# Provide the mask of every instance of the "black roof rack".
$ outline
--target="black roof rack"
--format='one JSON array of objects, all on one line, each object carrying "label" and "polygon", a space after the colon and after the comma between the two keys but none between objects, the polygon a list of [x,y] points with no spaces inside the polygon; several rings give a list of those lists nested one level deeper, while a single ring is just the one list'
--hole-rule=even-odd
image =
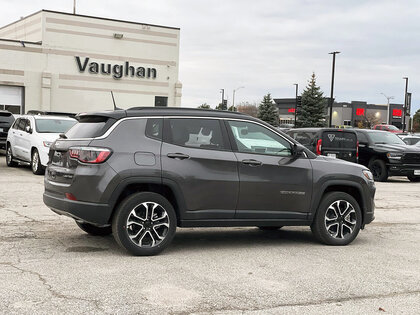
[{"label": "black roof rack", "polygon": [[63,112],[61,112],[45,111],[37,110],[29,110],[27,113],[27,115],[45,115],[62,116],[74,117],[78,114],[75,113]]}]

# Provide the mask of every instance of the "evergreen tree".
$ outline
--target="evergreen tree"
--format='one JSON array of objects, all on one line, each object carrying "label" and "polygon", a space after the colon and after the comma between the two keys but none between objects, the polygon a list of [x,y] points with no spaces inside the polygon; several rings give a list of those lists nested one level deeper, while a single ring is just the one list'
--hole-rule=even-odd
[{"label": "evergreen tree", "polygon": [[319,86],[316,85],[316,80],[315,73],[313,73],[310,80],[309,79],[308,84],[302,94],[301,105],[297,112],[297,127],[322,127],[326,126],[325,112],[326,106],[326,101],[321,90]]},{"label": "evergreen tree", "polygon": [[210,105],[206,104],[208,103],[204,103],[202,104],[196,108],[205,109],[211,109]]},{"label": "evergreen tree", "polygon": [[266,94],[263,99],[258,108],[258,118],[274,126],[278,126],[278,114],[277,109],[271,97],[270,93]]}]

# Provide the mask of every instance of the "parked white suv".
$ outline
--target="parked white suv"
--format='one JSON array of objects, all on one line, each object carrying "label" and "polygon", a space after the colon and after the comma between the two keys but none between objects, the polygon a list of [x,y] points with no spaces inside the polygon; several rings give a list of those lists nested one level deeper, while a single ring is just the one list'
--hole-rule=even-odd
[{"label": "parked white suv", "polygon": [[6,143],[6,159],[7,165],[11,167],[15,166],[19,163],[28,164],[30,163],[33,173],[37,175],[43,174],[48,161],[49,145],[58,138],[60,134],[67,132],[71,127],[78,122],[74,119],[69,117],[63,116],[29,115],[22,115],[17,119],[9,130]]}]

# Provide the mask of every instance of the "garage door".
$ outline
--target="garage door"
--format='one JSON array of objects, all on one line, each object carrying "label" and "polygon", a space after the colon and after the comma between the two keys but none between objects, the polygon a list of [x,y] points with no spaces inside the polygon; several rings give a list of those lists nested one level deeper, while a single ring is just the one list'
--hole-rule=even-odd
[{"label": "garage door", "polygon": [[10,86],[0,85],[0,109],[8,110],[9,111],[15,114],[21,114],[22,112],[22,101],[23,99],[22,94],[23,88],[21,87]]}]

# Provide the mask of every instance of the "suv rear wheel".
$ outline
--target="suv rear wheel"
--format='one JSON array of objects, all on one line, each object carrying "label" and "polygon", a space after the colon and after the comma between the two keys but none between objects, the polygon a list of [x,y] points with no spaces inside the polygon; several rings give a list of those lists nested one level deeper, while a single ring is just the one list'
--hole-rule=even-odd
[{"label": "suv rear wheel", "polygon": [[91,235],[98,236],[104,236],[108,235],[112,233],[112,227],[110,226],[100,227],[84,222],[76,221],[76,223],[82,230]]},{"label": "suv rear wheel", "polygon": [[370,161],[368,166],[371,171],[375,181],[383,182],[387,180],[388,178],[388,171],[386,165],[384,161],[379,159],[375,159]]},{"label": "suv rear wheel", "polygon": [[356,200],[349,194],[341,192],[330,192],[324,196],[317,211],[316,215],[312,224],[311,229],[316,238],[321,242],[328,245],[346,245],[352,242],[356,237],[360,230],[362,219],[361,210]]},{"label": "suv rear wheel", "polygon": [[124,248],[133,255],[140,256],[156,255],[165,249],[171,242],[174,236],[176,229],[176,215],[173,207],[167,199],[157,193],[147,192],[140,192],[127,197],[119,206],[113,218],[112,227],[114,237],[119,245]]},{"label": "suv rear wheel", "polygon": [[39,153],[37,149],[32,150],[31,167],[33,174],[37,175],[41,175],[44,174],[44,168],[41,163]]},{"label": "suv rear wheel", "polygon": [[6,155],[6,163],[8,167],[13,167],[17,166],[17,164],[14,160],[13,162],[13,157],[12,150],[10,145],[7,146]]}]

